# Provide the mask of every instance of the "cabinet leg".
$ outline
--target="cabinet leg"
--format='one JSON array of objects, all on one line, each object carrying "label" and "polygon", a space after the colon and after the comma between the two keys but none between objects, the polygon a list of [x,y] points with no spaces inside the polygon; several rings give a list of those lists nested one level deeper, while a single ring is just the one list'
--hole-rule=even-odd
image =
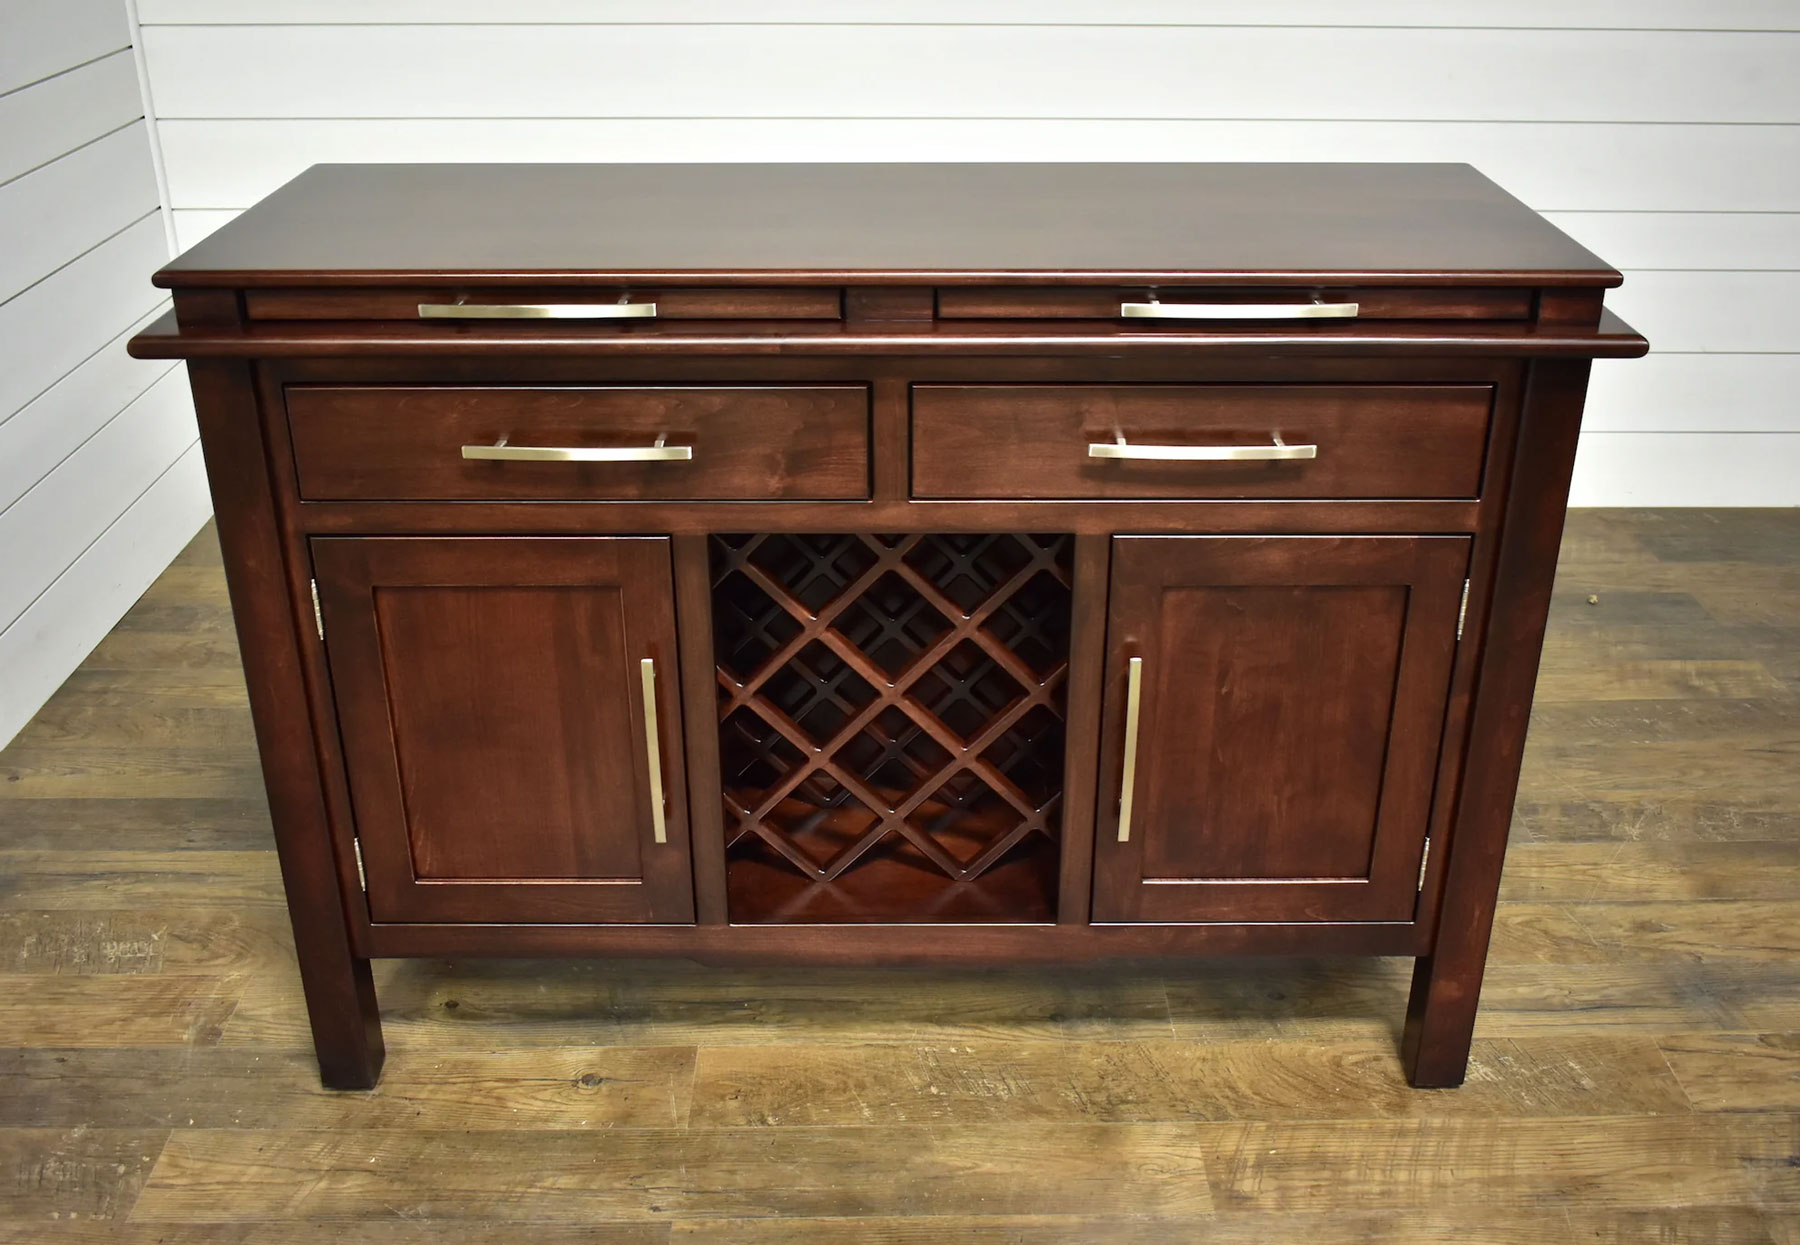
[{"label": "cabinet leg", "polygon": [[[1417,1088],[1455,1087],[1464,1081],[1550,602],[1589,369],[1587,360],[1536,360],[1529,367],[1512,461],[1521,466],[1508,480],[1506,510],[1487,595],[1491,605],[1474,629],[1480,648],[1457,812],[1445,846],[1447,853],[1431,954],[1417,960],[1402,1042],[1402,1057],[1410,1083]],[[1472,615],[1480,616],[1481,604],[1471,602]]]},{"label": "cabinet leg", "polygon": [[377,1081],[386,1055],[370,962],[366,959],[337,957],[331,964],[327,956],[301,951],[302,982],[322,1084],[332,1090],[372,1089]]},{"label": "cabinet leg", "polygon": [[1437,955],[1419,958],[1416,962],[1401,1045],[1402,1060],[1409,1083],[1416,1088],[1451,1088],[1461,1085],[1465,1078],[1479,996],[1483,965],[1479,957],[1472,964],[1456,965],[1451,956]]},{"label": "cabinet leg", "polygon": [[255,382],[249,363],[237,360],[194,360],[189,373],[203,444],[231,602],[311,1029],[324,1086],[335,1089],[367,1089],[376,1083],[385,1054],[369,960],[354,956],[343,888],[332,850],[306,684],[304,589],[306,570],[297,570],[290,582]]}]

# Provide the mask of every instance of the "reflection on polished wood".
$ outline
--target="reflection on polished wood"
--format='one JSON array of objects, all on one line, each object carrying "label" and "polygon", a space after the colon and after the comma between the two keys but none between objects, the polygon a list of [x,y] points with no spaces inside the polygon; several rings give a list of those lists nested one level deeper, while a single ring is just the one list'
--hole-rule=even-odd
[{"label": "reflection on polished wood", "polygon": [[379,962],[376,972],[394,1050],[378,1092],[319,1089],[267,824],[215,541],[197,539],[0,758],[0,1241],[464,1240],[562,1242],[1374,1240],[1794,1242],[1800,1232],[1800,762],[1800,513],[1577,512],[1569,526],[1469,1081],[1455,1094],[1407,1090],[1391,1049],[1409,966],[1403,961],[1259,960],[986,970],[716,969],[679,962]]}]

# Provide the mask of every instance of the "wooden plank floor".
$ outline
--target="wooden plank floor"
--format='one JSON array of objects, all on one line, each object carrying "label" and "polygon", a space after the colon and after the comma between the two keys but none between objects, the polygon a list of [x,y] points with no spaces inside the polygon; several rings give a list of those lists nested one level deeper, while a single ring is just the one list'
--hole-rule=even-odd
[{"label": "wooden plank floor", "polygon": [[1266,961],[1004,972],[726,971],[679,963],[385,962],[377,967],[392,1055],[377,1092],[331,1095],[316,1086],[214,540],[203,533],[0,759],[0,1239],[165,1241],[902,1242],[977,1241],[1800,1242],[1800,511],[1577,513],[1566,542],[1494,955],[1469,1083],[1454,1093],[1406,1090],[1393,1051],[1409,965],[1391,961]]}]

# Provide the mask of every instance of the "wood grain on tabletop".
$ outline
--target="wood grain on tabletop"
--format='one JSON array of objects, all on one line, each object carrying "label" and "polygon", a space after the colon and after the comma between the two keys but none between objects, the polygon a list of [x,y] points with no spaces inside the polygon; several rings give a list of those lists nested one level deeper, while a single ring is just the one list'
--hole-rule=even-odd
[{"label": "wood grain on tabletop", "polygon": [[1617,285],[1616,271],[1466,164],[1377,164],[686,164],[501,164],[315,165],[168,265],[158,279],[171,285],[319,286],[353,272],[360,284],[441,282],[445,272],[518,285],[546,284],[560,275],[725,277],[835,284],[844,276],[939,274],[964,283],[993,273],[1255,275],[1273,284],[1343,278],[1477,285]]},{"label": "wood grain on tabletop", "polygon": [[1403,961],[1272,960],[1004,971],[716,969],[675,962],[389,961],[376,965],[392,1054],[379,1091],[324,1092],[315,1077],[214,539],[203,532],[0,759],[0,1195],[0,1240],[313,1240],[325,1220],[338,1240],[509,1239],[504,1223],[530,1219],[541,1242],[1356,1240],[1518,1242],[1552,1239],[1793,1242],[1800,1238],[1800,832],[1800,514],[1784,512],[1576,512],[1569,525],[1469,1083],[1457,1092],[1408,1091],[1392,1051],[1408,980]]}]

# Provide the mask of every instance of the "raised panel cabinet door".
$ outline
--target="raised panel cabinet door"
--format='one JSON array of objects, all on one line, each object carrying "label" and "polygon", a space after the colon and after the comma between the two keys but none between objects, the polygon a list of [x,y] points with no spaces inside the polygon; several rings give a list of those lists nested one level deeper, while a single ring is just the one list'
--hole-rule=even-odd
[{"label": "raised panel cabinet door", "polygon": [[1469,546],[1466,537],[1122,537],[1115,539],[1109,613],[1093,914],[1095,922],[1345,922],[1412,921],[1441,747]]},{"label": "raised panel cabinet door", "polygon": [[372,918],[375,922],[686,923],[694,920],[669,540],[657,537],[498,538],[349,538],[316,538],[311,545],[329,669]]}]

